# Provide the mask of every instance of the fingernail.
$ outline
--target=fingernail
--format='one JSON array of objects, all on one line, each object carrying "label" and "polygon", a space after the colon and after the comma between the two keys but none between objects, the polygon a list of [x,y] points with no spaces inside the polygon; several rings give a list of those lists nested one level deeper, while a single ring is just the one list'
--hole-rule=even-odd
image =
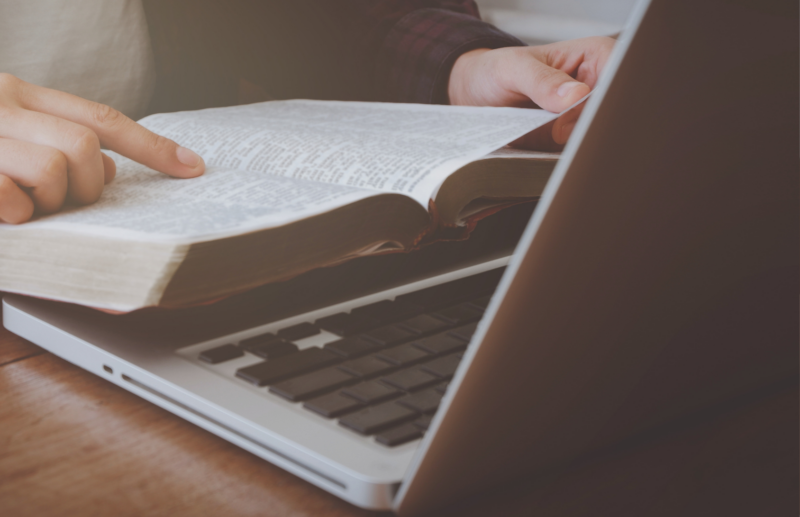
[{"label": "fingernail", "polygon": [[178,146],[176,154],[179,161],[185,165],[193,168],[197,166],[201,161],[201,157],[196,153],[186,148]]},{"label": "fingernail", "polygon": [[571,91],[577,87],[582,85],[582,83],[573,81],[574,82],[570,82],[564,83],[559,87],[557,91],[557,95],[561,97],[567,97]]}]

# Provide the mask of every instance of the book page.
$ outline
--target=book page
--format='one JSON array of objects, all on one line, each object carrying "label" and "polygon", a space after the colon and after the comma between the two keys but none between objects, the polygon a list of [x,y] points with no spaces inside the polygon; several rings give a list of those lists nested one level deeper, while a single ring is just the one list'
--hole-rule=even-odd
[{"label": "book page", "polygon": [[49,228],[149,241],[193,242],[243,233],[285,224],[322,213],[377,194],[376,192],[339,185],[322,184],[294,178],[259,174],[215,166],[209,167],[203,176],[192,179],[176,179],[155,171],[112,152],[107,152],[117,163],[117,177],[105,189],[99,201],[91,206],[68,207],[58,213],[18,226],[0,224],[0,231],[22,231],[36,227]]},{"label": "book page", "polygon": [[551,161],[557,161],[561,156],[561,152],[547,152],[526,150],[506,146],[481,157],[481,159],[494,159],[498,158],[519,159],[525,159]]},{"label": "book page", "polygon": [[558,115],[541,110],[383,103],[291,100],[150,116],[139,122],[146,127],[198,152],[209,165],[331,184],[406,194],[426,208],[443,181],[454,171],[555,119]]}]

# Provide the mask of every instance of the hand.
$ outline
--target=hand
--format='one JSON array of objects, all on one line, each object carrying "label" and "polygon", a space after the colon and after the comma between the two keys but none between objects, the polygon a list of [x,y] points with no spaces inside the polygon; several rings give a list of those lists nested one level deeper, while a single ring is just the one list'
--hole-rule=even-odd
[{"label": "hand", "polygon": [[[448,84],[448,93],[451,105],[528,107],[540,107],[552,112],[560,112],[578,101],[593,89],[615,43],[613,39],[605,37],[592,37],[539,46],[473,50],[460,56],[454,64]],[[540,150],[560,150],[566,142],[573,129],[581,109],[575,108],[551,124],[548,131],[535,131],[514,143],[518,146]]]},{"label": "hand", "polygon": [[114,178],[116,170],[113,160],[101,151],[101,145],[159,171],[176,177],[187,178],[202,175],[206,167],[200,156],[168,139],[151,132],[112,108],[65,93],[29,84],[9,74],[0,74],[0,221],[17,224],[30,219],[34,213],[51,213],[59,210],[67,199],[78,204],[89,204],[98,200],[105,185]]}]

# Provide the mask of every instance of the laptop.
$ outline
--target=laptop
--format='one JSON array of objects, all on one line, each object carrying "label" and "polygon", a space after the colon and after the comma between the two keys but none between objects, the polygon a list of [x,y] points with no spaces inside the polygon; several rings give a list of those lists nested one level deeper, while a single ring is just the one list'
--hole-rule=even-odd
[{"label": "laptop", "polygon": [[[639,2],[542,196],[515,247],[494,246],[489,254],[476,252],[474,243],[442,261],[430,250],[422,262],[350,262],[205,307],[114,316],[77,306],[15,295],[3,298],[3,317],[6,328],[61,357],[360,507],[416,515],[524,473],[540,473],[709,405],[797,375],[797,19],[782,6],[753,1],[652,0]],[[384,264],[379,275],[362,264]]]}]

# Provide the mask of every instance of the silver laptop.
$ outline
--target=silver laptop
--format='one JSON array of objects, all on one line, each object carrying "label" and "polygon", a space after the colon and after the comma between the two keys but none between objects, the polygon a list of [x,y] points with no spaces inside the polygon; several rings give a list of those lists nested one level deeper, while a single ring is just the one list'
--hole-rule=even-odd
[{"label": "silver laptop", "polygon": [[796,59],[795,20],[757,2],[654,0],[638,4],[515,250],[475,253],[475,243],[451,252],[428,251],[411,258],[345,264],[241,295],[208,307],[113,316],[76,306],[12,295],[3,298],[4,325],[13,332],[151,402],[356,505],[415,515],[522,473],[544,471],[719,400],[797,374],[796,325],[785,326],[784,307],[797,318],[797,188]]}]

